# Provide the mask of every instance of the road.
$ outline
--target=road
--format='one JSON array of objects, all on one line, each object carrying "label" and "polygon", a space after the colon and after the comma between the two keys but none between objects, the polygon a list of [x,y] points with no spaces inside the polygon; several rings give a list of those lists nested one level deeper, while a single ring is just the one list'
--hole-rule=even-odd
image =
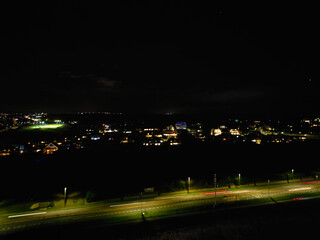
[{"label": "road", "polygon": [[87,226],[97,224],[112,224],[133,221],[140,221],[144,219],[170,216],[181,213],[185,214],[194,211],[199,211],[204,207],[208,208],[211,205],[212,209],[216,201],[216,208],[225,204],[230,204],[231,207],[246,200],[263,199],[269,199],[269,201],[262,202],[262,204],[275,203],[274,198],[283,196],[287,196],[286,201],[302,200],[307,199],[306,194],[311,194],[316,195],[320,192],[319,181],[310,181],[308,182],[303,182],[287,184],[269,185],[254,187],[242,187],[238,189],[224,189],[226,188],[200,190],[194,191],[190,194],[183,194],[158,196],[150,199],[140,199],[139,201],[121,202],[110,204],[106,203],[102,204],[88,205],[76,208],[66,209],[55,209],[53,208],[45,210],[32,211],[25,213],[19,213],[9,214],[0,217],[0,236],[13,232],[52,226],[63,226],[73,224],[85,224]]}]

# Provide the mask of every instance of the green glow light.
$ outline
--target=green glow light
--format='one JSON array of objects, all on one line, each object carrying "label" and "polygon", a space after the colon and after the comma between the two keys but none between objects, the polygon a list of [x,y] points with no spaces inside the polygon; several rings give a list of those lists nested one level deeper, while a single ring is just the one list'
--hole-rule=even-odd
[{"label": "green glow light", "polygon": [[39,125],[36,125],[30,126],[30,129],[54,129],[59,128],[64,126],[64,124],[43,124]]}]

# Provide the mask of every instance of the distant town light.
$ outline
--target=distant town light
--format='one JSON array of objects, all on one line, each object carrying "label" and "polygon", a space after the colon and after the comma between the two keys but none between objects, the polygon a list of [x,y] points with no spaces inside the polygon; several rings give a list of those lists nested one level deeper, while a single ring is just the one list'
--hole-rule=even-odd
[{"label": "distant town light", "polygon": [[95,141],[100,139],[100,136],[99,136],[93,135],[95,136],[91,136],[91,140],[94,140]]},{"label": "distant town light", "polygon": [[217,128],[219,129],[214,129],[213,134],[214,132],[214,136],[218,136],[222,134],[222,133],[221,129]]}]

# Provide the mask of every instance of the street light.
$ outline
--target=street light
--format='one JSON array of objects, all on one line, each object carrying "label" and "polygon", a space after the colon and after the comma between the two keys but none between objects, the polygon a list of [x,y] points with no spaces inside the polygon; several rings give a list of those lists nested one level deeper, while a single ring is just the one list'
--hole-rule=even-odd
[{"label": "street light", "polygon": [[241,174],[239,172],[239,186],[240,188],[241,180]]},{"label": "street light", "polygon": [[188,177],[188,195],[189,193],[190,188],[191,184],[190,181],[190,177]]},{"label": "street light", "polygon": [[66,199],[67,193],[67,187],[65,187],[64,190],[64,206],[66,206],[66,202],[67,198]]}]

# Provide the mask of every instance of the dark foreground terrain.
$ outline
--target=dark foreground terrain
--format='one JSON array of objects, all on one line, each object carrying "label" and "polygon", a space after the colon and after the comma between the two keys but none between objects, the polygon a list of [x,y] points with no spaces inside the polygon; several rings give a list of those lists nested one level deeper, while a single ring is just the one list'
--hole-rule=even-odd
[{"label": "dark foreground terrain", "polygon": [[305,176],[314,176],[319,173],[317,160],[318,152],[318,145],[311,144],[254,146],[250,145],[218,145],[214,144],[202,145],[190,145],[171,148],[149,149],[141,149],[129,146],[113,146],[99,144],[92,150],[65,152],[58,152],[52,155],[27,155],[0,159],[0,168],[6,170],[0,176],[0,181],[6,183],[1,186],[0,199],[31,200],[51,200],[51,195],[63,192],[64,187],[68,187],[69,192],[78,191],[85,195],[89,190],[97,195],[95,201],[107,198],[118,197],[122,195],[140,193],[145,187],[154,187],[155,191],[166,192],[174,190],[173,182],[180,180],[185,181],[190,176],[193,182],[193,186],[198,183],[200,187],[213,186],[213,174],[217,173],[219,185],[226,185],[226,179],[233,184],[238,182],[238,174],[241,173],[241,184],[247,184],[260,181],[265,182],[269,179],[273,181],[292,179],[292,174],[291,170],[294,169],[294,177],[299,179]]},{"label": "dark foreground terrain", "polygon": [[153,220],[149,219],[142,220],[138,222],[116,225],[105,225],[100,222],[87,224],[85,223],[74,225],[59,225],[43,228],[39,227],[32,230],[26,231],[16,232],[6,236],[1,236],[1,239],[98,239],[169,239],[272,239],[311,239],[318,235],[319,231],[318,226],[319,222],[320,204],[320,199],[313,199],[309,200],[301,200],[290,202],[246,207],[238,208],[220,209],[214,210],[212,209],[194,214]]}]

